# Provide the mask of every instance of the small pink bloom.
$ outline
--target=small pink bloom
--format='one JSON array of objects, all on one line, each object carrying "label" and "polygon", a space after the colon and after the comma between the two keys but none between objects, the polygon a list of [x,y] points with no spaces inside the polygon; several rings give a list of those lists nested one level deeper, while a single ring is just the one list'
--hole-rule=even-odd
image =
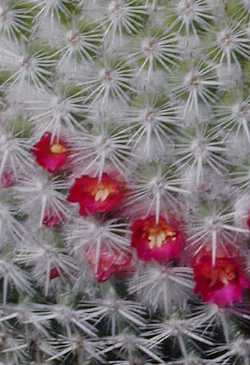
[{"label": "small pink bloom", "polygon": [[14,185],[15,181],[14,175],[12,171],[8,169],[4,171],[0,179],[0,186],[4,188],[8,188]]},{"label": "small pink bloom", "polygon": [[48,209],[45,213],[43,221],[43,224],[50,228],[54,228],[58,226],[63,222],[64,218],[62,214],[58,212],[54,212],[50,209]]},{"label": "small pink bloom", "polygon": [[154,260],[160,262],[167,262],[173,259],[177,259],[180,257],[185,241],[184,235],[177,224],[171,224],[167,222],[165,218],[160,217],[158,224],[156,221],[155,216],[151,216],[144,219],[140,219],[136,220],[132,226],[132,240],[131,244],[136,250],[139,258],[144,261],[150,261]]},{"label": "small pink bloom", "polygon": [[96,249],[89,249],[86,253],[86,258],[92,269],[95,273],[96,279],[99,282],[103,282],[109,279],[113,275],[124,274],[133,271],[133,263],[132,254],[129,252],[121,251],[117,249],[113,249],[106,247],[102,247],[100,254],[99,261],[97,264]]}]

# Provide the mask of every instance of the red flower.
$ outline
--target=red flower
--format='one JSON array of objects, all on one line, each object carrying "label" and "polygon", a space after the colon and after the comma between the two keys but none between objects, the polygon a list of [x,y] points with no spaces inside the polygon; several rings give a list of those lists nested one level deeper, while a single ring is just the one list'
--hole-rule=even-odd
[{"label": "red flower", "polygon": [[91,177],[87,175],[84,175],[76,179],[74,183],[69,192],[68,201],[75,203],[79,203],[80,207],[80,215],[91,215],[97,213],[102,213],[109,212],[118,207],[121,203],[124,197],[125,191],[125,185],[121,182],[116,179],[105,173],[102,176],[101,180],[95,177]]},{"label": "red flower", "polygon": [[50,228],[54,228],[58,226],[63,222],[64,218],[61,213],[57,212],[54,212],[50,209],[48,209],[45,213],[43,220],[43,224]]},{"label": "red flower", "polygon": [[113,248],[103,247],[100,253],[99,261],[97,264],[97,257],[95,249],[89,249],[86,253],[86,257],[88,262],[92,268],[95,273],[97,282],[103,282],[109,279],[112,275],[117,274],[127,273],[133,271],[133,265],[132,254],[129,252],[122,251]]},{"label": "red flower", "polygon": [[149,261],[154,260],[161,262],[166,262],[179,257],[182,251],[185,241],[183,233],[179,230],[177,224],[171,224],[166,221],[162,216],[157,224],[156,221],[155,216],[151,216],[145,219],[139,219],[135,221],[132,227],[132,240],[131,245],[137,250],[137,254],[140,259],[145,261]]},{"label": "red flower", "polygon": [[69,155],[69,151],[64,141],[61,139],[52,138],[51,132],[46,132],[37,143],[33,146],[32,151],[36,158],[37,163],[50,173],[56,173],[62,170],[65,166]]},{"label": "red flower", "polygon": [[237,303],[242,301],[243,294],[243,290],[250,287],[250,281],[244,273],[242,263],[244,262],[240,256],[226,256],[225,254],[217,257],[215,265],[213,267],[211,253],[205,253],[204,255],[194,260],[193,266],[194,272],[194,278],[196,283],[195,292],[200,295],[204,301],[211,302],[223,307],[229,305],[233,305],[233,303]]}]

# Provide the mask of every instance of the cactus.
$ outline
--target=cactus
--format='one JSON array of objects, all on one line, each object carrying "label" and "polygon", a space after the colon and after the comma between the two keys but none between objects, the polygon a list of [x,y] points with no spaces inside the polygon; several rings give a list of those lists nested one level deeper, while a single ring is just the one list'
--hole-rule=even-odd
[{"label": "cactus", "polygon": [[250,48],[250,0],[0,0],[0,350],[0,365],[97,365],[101,364],[126,365],[239,365],[250,365],[250,254],[249,249],[250,227],[250,83],[249,70]]}]

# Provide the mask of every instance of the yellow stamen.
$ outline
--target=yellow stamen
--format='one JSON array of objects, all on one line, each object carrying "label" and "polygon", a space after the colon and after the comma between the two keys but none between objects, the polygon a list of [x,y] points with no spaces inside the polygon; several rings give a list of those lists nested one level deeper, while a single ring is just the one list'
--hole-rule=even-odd
[{"label": "yellow stamen", "polygon": [[176,233],[172,231],[168,231],[156,229],[151,229],[150,232],[149,237],[148,235],[149,245],[150,249],[163,247],[162,246],[168,238],[172,239],[173,241],[176,240]]},{"label": "yellow stamen", "polygon": [[229,285],[227,284],[236,278],[236,276],[235,272],[232,271],[231,268],[226,268],[218,271],[216,271],[212,274],[211,279],[212,279],[210,285],[208,286],[213,287],[218,281],[220,282],[224,285]]},{"label": "yellow stamen", "polygon": [[101,188],[98,190],[97,191],[95,195],[95,201],[97,202],[101,201],[101,202],[105,201],[108,197],[110,193],[110,190],[106,188]]},{"label": "yellow stamen", "polygon": [[236,276],[235,273],[228,268],[226,268],[226,269],[220,272],[220,281],[225,285],[227,285],[230,281],[234,280]]},{"label": "yellow stamen", "polygon": [[148,240],[149,238],[149,247],[152,249],[156,247],[156,248],[160,248],[164,243],[166,239],[166,233],[163,231],[159,231],[161,232],[156,232],[149,235]]},{"label": "yellow stamen", "polygon": [[176,233],[172,231],[167,231],[166,234],[167,238],[172,238],[172,240],[176,240]]},{"label": "yellow stamen", "polygon": [[53,144],[50,149],[52,153],[56,154],[60,154],[65,152],[66,150],[66,148],[62,145],[58,143],[54,144]]}]

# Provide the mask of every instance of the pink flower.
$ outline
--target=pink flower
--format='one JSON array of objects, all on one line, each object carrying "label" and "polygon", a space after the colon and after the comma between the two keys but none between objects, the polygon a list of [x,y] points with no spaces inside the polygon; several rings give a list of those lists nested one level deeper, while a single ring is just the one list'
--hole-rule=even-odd
[{"label": "pink flower", "polygon": [[133,271],[133,261],[131,252],[127,252],[112,248],[104,247],[101,250],[99,260],[97,264],[97,260],[96,249],[89,249],[86,253],[86,257],[88,262],[92,268],[95,273],[96,279],[99,282],[103,282],[109,279],[113,275],[124,274]]},{"label": "pink flower", "polygon": [[204,301],[214,303],[222,307],[241,302],[243,298],[243,293],[245,289],[250,287],[250,281],[244,273],[243,260],[240,256],[226,256],[225,254],[217,257],[215,265],[213,267],[211,253],[206,252],[201,256],[195,259],[193,264],[194,274],[194,278],[196,283],[195,292],[201,296]]},{"label": "pink flower", "polygon": [[179,228],[177,224],[171,224],[166,221],[164,217],[160,217],[158,224],[156,221],[155,216],[151,216],[144,219],[140,219],[136,220],[132,226],[132,240],[131,244],[136,250],[139,258],[144,261],[149,261],[154,260],[160,262],[167,262],[173,259],[177,259],[180,257],[185,241],[184,234]]}]

